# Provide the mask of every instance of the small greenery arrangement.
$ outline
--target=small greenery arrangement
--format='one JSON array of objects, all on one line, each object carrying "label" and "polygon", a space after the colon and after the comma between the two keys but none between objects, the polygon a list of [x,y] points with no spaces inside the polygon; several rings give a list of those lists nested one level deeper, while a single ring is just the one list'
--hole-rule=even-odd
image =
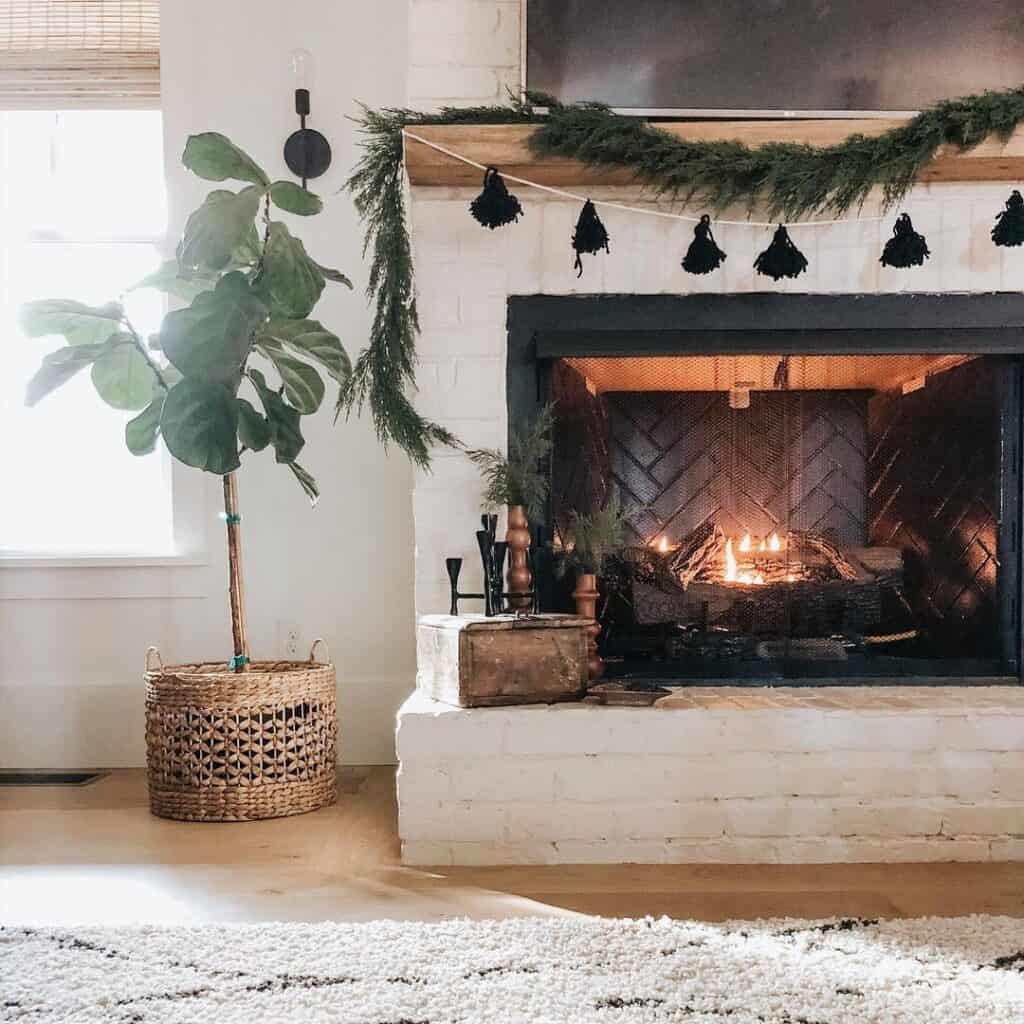
[{"label": "small greenery arrangement", "polygon": [[[243,453],[272,448],[277,462],[287,467],[313,502],[320,495],[314,478],[297,460],[304,446],[301,418],[316,412],[326,394],[321,369],[343,388],[351,375],[350,361],[338,337],[311,316],[328,280],[352,287],[346,276],[315,261],[283,222],[271,219],[271,207],[304,217],[320,213],[322,200],[291,181],[272,181],[252,159],[222,134],[210,132],[189,137],[182,157],[184,165],[204,180],[243,182],[241,190],[215,189],[189,217],[174,258],[133,287],[153,287],[190,304],[165,314],[159,332],[145,342],[117,300],[97,307],[62,298],[27,303],[20,312],[21,326],[30,337],[62,335],[66,344],[47,355],[28,386],[27,402],[32,405],[88,367],[98,396],[115,409],[138,413],[126,424],[125,443],[134,455],[151,453],[161,436],[172,456],[186,465],[225,477],[225,511],[229,526],[229,547],[239,519],[233,476]],[[232,551],[232,623],[243,622],[237,548]],[[236,663],[248,661],[244,626],[235,639]]]},{"label": "small greenery arrangement", "polygon": [[605,506],[587,514],[573,514],[566,545],[557,562],[557,570],[560,577],[570,572],[602,574],[611,558],[621,551],[625,543],[627,521],[633,509],[622,507],[616,498],[611,498]]},{"label": "small greenery arrangement", "polygon": [[543,408],[538,416],[526,430],[512,433],[507,456],[497,449],[469,449],[466,454],[479,467],[485,486],[482,502],[483,509],[496,509],[502,506],[525,505],[529,518],[534,519],[542,516],[549,491],[549,482],[546,463],[552,447],[553,410],[550,404]]}]

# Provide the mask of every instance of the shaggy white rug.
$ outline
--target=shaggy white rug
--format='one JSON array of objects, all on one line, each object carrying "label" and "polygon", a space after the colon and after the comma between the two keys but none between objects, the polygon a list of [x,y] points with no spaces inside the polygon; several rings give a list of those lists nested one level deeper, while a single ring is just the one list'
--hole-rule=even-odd
[{"label": "shaggy white rug", "polygon": [[144,1024],[155,1022],[398,1024],[626,1024],[666,1022],[749,1024],[1019,1024],[1024,1021],[1024,920],[979,917],[879,922],[852,920],[821,922],[785,920],[707,924],[666,920],[614,921],[590,918],[526,919],[486,922],[333,924],[166,928],[0,929],[0,1021]]}]

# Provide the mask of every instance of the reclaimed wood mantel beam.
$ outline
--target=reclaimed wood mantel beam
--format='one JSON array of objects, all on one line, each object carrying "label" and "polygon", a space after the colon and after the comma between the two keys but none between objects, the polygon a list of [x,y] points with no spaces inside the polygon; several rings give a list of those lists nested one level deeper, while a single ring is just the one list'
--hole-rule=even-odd
[{"label": "reclaimed wood mantel beam", "polygon": [[[528,125],[437,125],[414,127],[409,131],[483,164],[493,164],[506,174],[522,177],[541,184],[566,188],[636,184],[634,177],[627,169],[588,168],[571,159],[534,157],[526,142],[534,128]],[[752,146],[773,142],[795,142],[824,147],[838,143],[853,133],[876,136],[905,122],[901,119],[869,119],[861,120],[734,121],[672,122],[659,124],[659,128],[686,140],[737,140]],[[943,147],[918,179],[923,182],[1024,182],[1024,126],[1004,144],[994,137],[964,154],[951,147]],[[427,186],[479,186],[483,173],[406,136],[406,164],[411,184]]]}]

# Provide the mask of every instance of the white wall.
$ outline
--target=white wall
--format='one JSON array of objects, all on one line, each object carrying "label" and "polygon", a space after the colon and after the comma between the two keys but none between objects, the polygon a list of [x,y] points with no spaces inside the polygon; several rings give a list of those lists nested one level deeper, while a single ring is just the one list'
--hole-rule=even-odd
[{"label": "white wall", "polygon": [[[291,475],[267,453],[246,459],[240,476],[251,640],[254,656],[284,656],[282,628],[297,624],[307,646],[316,635],[328,638],[340,683],[341,759],[349,764],[393,761],[394,711],[411,688],[414,672],[412,575],[411,470],[401,453],[383,454],[367,422],[332,423],[329,402],[306,428],[307,448],[301,461],[317,476],[324,497],[312,511]],[[364,341],[370,319],[362,293],[366,278],[359,225],[347,196],[335,194],[356,157],[356,131],[346,119],[360,99],[372,105],[402,104],[406,93],[407,1],[389,0],[360,4],[307,0],[175,0],[162,6],[162,85],[172,237],[206,188],[179,168],[180,152],[188,133],[210,129],[226,133],[276,177],[289,177],[281,155],[284,140],[296,126],[289,52],[299,46],[313,53],[312,125],[328,135],[335,159],[329,173],[311,185],[328,203],[324,215],[301,223],[302,236],[316,259],[347,272],[357,284],[355,293],[331,285],[316,315],[340,335],[354,357]],[[142,666],[146,645],[158,644],[166,661],[222,659],[230,654],[222,525],[218,522],[219,480],[186,475],[207,527],[207,565],[121,569],[0,569],[0,766],[32,769],[144,764]]]}]

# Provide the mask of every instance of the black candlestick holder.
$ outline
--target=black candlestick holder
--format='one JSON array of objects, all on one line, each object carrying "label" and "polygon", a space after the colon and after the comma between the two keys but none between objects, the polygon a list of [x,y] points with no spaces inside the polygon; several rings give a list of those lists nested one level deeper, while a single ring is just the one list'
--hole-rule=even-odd
[{"label": "black candlestick holder", "polygon": [[[504,574],[508,548],[507,541],[496,541],[497,516],[484,514],[481,518],[482,529],[475,532],[480,554],[483,573],[483,593],[464,593],[459,591],[458,582],[463,562],[461,558],[447,558],[445,563],[450,585],[450,615],[459,615],[459,600],[483,600],[486,617],[491,617],[505,611],[507,598],[514,596],[532,598],[531,612],[535,614],[539,611],[537,588],[524,593],[512,593],[504,590]],[[533,558],[528,550],[528,559],[532,571]]]}]

